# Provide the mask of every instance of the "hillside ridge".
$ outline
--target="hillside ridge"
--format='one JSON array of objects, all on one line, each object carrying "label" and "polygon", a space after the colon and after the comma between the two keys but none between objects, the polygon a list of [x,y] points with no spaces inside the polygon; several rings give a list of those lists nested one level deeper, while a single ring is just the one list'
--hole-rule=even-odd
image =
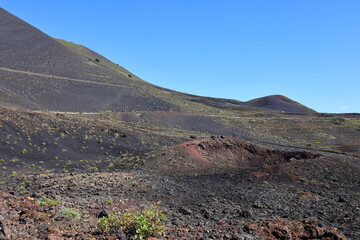
[{"label": "hillside ridge", "polygon": [[[188,111],[197,112],[201,109],[208,109],[204,111],[219,111],[216,109],[234,109],[250,107],[264,107],[260,105],[254,105],[241,101],[198,96],[179,92],[157,86],[142,80],[124,68],[112,62],[103,56],[81,45],[59,39],[55,39],[10,13],[0,7],[0,31],[2,38],[0,38],[0,71],[1,77],[0,88],[2,92],[0,96],[0,101],[3,105],[38,110],[91,112],[112,111],[134,111],[138,110],[151,111],[162,109],[166,111]],[[298,112],[300,108],[288,106],[284,111]],[[308,112],[313,113],[302,108],[300,113]],[[276,107],[269,108],[275,110],[284,110]],[[125,89],[111,89],[115,86]],[[93,84],[98,83],[96,89]]]}]

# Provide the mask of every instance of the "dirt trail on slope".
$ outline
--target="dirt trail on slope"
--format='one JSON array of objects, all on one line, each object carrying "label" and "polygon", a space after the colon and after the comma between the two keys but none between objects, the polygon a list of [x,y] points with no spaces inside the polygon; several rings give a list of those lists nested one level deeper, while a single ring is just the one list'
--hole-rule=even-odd
[{"label": "dirt trail on slope", "polygon": [[17,73],[30,75],[35,76],[39,76],[49,78],[59,79],[63,80],[79,82],[84,83],[89,83],[93,84],[111,86],[125,88],[129,88],[129,86],[121,85],[117,84],[105,83],[91,81],[82,79],[78,79],[65,77],[51,75],[47,74],[37,73],[25,71],[17,70],[1,67],[0,66],[0,70],[4,71],[13,72]]}]

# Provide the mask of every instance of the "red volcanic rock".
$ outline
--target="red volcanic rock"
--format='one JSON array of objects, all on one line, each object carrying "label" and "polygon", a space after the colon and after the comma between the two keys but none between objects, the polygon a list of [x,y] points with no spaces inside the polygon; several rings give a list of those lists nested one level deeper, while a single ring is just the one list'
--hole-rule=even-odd
[{"label": "red volcanic rock", "polygon": [[269,173],[263,172],[251,172],[248,174],[250,177],[254,177],[255,179],[259,179],[264,178],[270,175]]},{"label": "red volcanic rock", "polygon": [[270,95],[272,96],[267,96],[259,98],[254,99],[243,103],[244,105],[253,107],[270,109],[272,110],[285,112],[301,114],[312,114],[317,112],[287,97],[280,95]]},{"label": "red volcanic rock", "polygon": [[264,177],[270,174],[278,173],[281,169],[282,165],[288,163],[292,158],[301,159],[313,159],[319,156],[308,152],[292,152],[268,149],[233,138],[215,137],[211,138],[189,141],[170,148],[164,151],[159,152],[155,152],[155,156],[147,161],[147,167],[151,168],[160,172],[174,174],[178,173],[183,174],[212,174],[230,172],[234,172],[243,169],[247,169],[263,167],[267,170],[267,173],[250,173],[256,178]]},{"label": "red volcanic rock", "polygon": [[280,239],[289,240],[301,240],[305,239],[322,240],[344,240],[348,239],[335,228],[322,227],[318,225],[314,219],[307,219],[299,221],[291,221],[283,219],[272,219],[259,224],[249,224],[244,228],[252,234],[256,234],[267,240],[276,240]]}]

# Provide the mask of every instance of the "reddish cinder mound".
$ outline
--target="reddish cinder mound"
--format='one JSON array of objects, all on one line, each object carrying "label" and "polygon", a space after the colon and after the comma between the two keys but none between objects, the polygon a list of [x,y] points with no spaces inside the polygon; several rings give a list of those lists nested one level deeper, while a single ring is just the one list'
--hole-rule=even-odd
[{"label": "reddish cinder mound", "polygon": [[265,167],[269,170],[269,173],[274,173],[274,169],[278,169],[280,165],[294,160],[305,159],[312,159],[320,156],[307,152],[292,152],[266,149],[237,139],[220,137],[221,138],[214,137],[207,139],[189,141],[160,152],[155,152],[150,159],[146,162],[147,167],[151,168],[160,172],[172,174],[176,173],[187,174],[209,174],[229,172],[234,172],[240,169],[247,169]]},{"label": "reddish cinder mound", "polygon": [[308,219],[299,221],[291,221],[283,219],[274,219],[258,224],[250,224],[245,227],[246,230],[253,234],[258,235],[267,240],[289,239],[296,240],[310,239],[319,240],[332,240],[336,239],[341,240],[345,240],[347,239],[343,234],[339,233],[336,228],[332,228],[322,227],[317,224],[316,220],[312,219]]},{"label": "reddish cinder mound", "polygon": [[280,95],[272,95],[270,96],[269,96],[258,98],[248,101],[244,103],[243,104],[247,106],[261,108],[272,109],[270,110],[281,111],[290,113],[305,114],[312,114],[317,112],[287,97]]}]

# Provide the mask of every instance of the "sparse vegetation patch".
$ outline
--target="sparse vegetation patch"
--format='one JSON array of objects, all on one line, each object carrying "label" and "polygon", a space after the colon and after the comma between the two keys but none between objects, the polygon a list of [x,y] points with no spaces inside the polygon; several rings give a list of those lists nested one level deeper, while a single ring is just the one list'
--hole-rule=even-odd
[{"label": "sparse vegetation patch", "polygon": [[131,235],[136,238],[143,239],[149,237],[159,237],[164,234],[166,217],[164,213],[156,206],[151,207],[143,209],[140,214],[136,214],[132,212],[128,212],[122,215],[121,217],[111,213],[108,217],[102,217],[98,222],[97,228],[100,232],[107,233],[115,233],[124,232]]}]

